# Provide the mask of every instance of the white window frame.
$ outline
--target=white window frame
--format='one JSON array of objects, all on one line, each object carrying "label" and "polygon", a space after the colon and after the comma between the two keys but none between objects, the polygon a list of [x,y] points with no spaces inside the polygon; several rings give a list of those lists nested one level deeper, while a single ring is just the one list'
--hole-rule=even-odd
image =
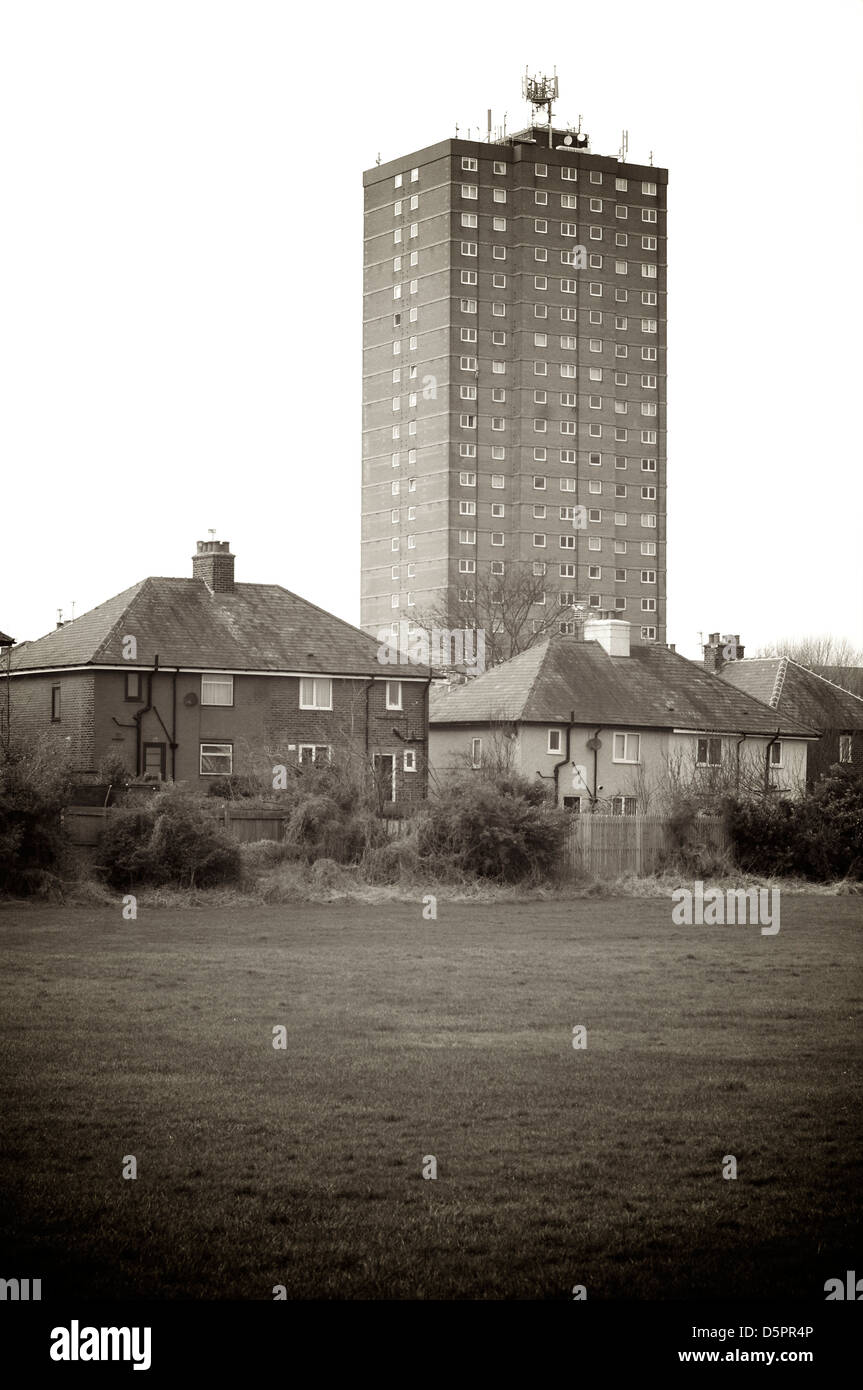
[{"label": "white window frame", "polygon": [[[205,673],[201,677],[200,703],[202,707],[232,707],[234,703],[234,676],[212,673]],[[229,699],[212,698],[215,688],[220,688],[228,693]]]},{"label": "white window frame", "polygon": [[317,676],[315,677],[300,677],[299,684],[299,709],[333,710],[333,678]]},{"label": "white window frame", "polygon": [[[641,761],[641,734],[621,731],[613,733],[612,744],[612,761],[618,764],[623,763],[637,766]],[[635,756],[631,756],[631,745],[634,740],[634,746]],[[617,752],[622,749],[621,755]]]}]

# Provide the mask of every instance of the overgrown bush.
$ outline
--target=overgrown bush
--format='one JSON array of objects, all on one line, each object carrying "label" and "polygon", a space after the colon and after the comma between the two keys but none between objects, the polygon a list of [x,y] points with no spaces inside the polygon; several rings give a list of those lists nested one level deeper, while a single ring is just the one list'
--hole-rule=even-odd
[{"label": "overgrown bush", "polygon": [[260,779],[251,775],[233,775],[216,777],[209,781],[207,791],[209,796],[231,801],[238,800],[261,799],[267,794],[267,785]]},{"label": "overgrown bush", "polygon": [[[679,872],[695,878],[717,877],[733,872],[732,856],[729,850],[717,848],[703,822],[705,813],[701,798],[697,795],[678,794],[669,806],[667,814],[668,834],[668,848],[659,855],[656,867],[658,872]],[[713,821],[712,808],[709,820]]]},{"label": "overgrown bush", "polygon": [[570,817],[549,803],[544,785],[529,780],[507,770],[490,777],[457,779],[431,799],[417,818],[417,846],[419,855],[439,874],[451,870],[506,883],[557,876]]},{"label": "overgrown bush", "polygon": [[130,888],[137,884],[168,885],[191,888],[211,886],[240,878],[242,862],[239,845],[219,827],[200,796],[176,784],[169,784],[160,790],[149,804],[133,809],[119,810],[110,816],[98,845],[97,856],[100,872],[114,888]]},{"label": "overgrown bush", "polygon": [[0,891],[22,896],[51,894],[57,890],[60,879],[70,868],[69,850],[62,829],[62,811],[68,800],[72,783],[67,754],[53,739],[16,742],[0,750]]},{"label": "overgrown bush", "polygon": [[387,833],[375,807],[372,783],[345,766],[336,763],[316,762],[302,765],[289,784],[289,789],[284,793],[289,814],[286,831],[286,845],[308,862],[328,857],[341,864],[356,864],[370,848],[385,842]]},{"label": "overgrown bush", "polygon": [[836,764],[810,794],[796,800],[767,797],[751,800],[730,800],[726,808],[726,816],[737,862],[744,871],[768,875],[792,875],[822,881],[845,878],[863,879],[863,777],[859,769]]},{"label": "overgrown bush", "polygon": [[370,884],[390,885],[415,882],[420,873],[420,863],[417,848],[415,828],[411,827],[412,833],[369,848],[363,856],[361,870],[364,881]]}]

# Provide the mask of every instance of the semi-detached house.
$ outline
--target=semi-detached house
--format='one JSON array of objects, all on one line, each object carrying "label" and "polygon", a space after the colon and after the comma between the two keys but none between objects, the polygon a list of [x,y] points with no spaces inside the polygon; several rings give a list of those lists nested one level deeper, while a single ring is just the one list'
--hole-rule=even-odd
[{"label": "semi-detached house", "polygon": [[323,758],[350,760],[375,769],[381,801],[389,808],[420,800],[426,790],[429,669],[414,665],[395,669],[381,660],[381,646],[366,633],[278,585],[234,582],[234,558],[226,541],[198,541],[190,578],[149,577],[37,641],[22,643],[11,651],[9,712],[13,734],[51,734],[66,745],[77,777],[97,779],[102,762],[121,759],[132,776],[180,781],[204,788],[217,777],[265,771],[272,764],[294,765]]},{"label": "semi-detached house", "polygon": [[466,684],[433,692],[430,717],[430,759],[432,780],[443,783],[458,770],[478,769],[504,761],[529,777],[547,780],[557,802],[573,811],[628,815],[654,811],[677,785],[712,787],[721,779],[729,785],[766,787],[783,794],[800,794],[806,783],[807,747],[819,737],[815,729],[781,711],[774,710],[665,646],[630,643],[630,624],[606,615],[586,622],[584,641],[556,633]]}]

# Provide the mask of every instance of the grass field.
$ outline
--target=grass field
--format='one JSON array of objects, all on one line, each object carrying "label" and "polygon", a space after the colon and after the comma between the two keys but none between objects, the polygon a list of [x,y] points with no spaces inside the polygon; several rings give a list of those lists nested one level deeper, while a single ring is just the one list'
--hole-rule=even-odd
[{"label": "grass field", "polygon": [[[439,907],[438,921],[423,921],[420,904],[140,911],[137,922],[124,922],[119,911],[8,906],[0,911],[2,959],[2,1275],[43,1278],[43,1296],[270,1299],[280,1283],[291,1298],[564,1299],[581,1283],[590,1298],[821,1297],[825,1280],[859,1267],[859,898],[784,897],[780,935],[763,938],[756,927],[676,927],[662,898]],[[437,1158],[437,1180],[422,1179],[423,1156]],[[137,1180],[121,1177],[124,1155],[137,1158]],[[737,1181],[721,1177],[726,1154],[738,1160]],[[586,1049],[572,1048],[574,1025],[587,1027]],[[285,1051],[271,1045],[276,1024],[288,1030]]]}]

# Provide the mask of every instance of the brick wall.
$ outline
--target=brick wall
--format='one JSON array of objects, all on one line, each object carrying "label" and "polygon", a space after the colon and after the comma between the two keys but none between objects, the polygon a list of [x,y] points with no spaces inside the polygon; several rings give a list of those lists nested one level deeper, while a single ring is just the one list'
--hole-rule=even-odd
[{"label": "brick wall", "polygon": [[[122,755],[130,772],[136,771],[136,714],[140,716],[140,744],[165,744],[165,775],[206,788],[213,778],[200,773],[200,743],[231,744],[234,774],[271,774],[273,765],[297,763],[300,743],[332,747],[333,758],[366,767],[377,753],[395,757],[396,805],[424,798],[427,787],[427,683],[400,681],[402,709],[386,709],[386,680],[333,679],[333,710],[301,710],[299,677],[235,676],[233,706],[210,706],[201,704],[201,675],[163,670],[151,675],[143,672],[142,699],[132,702],[125,700],[125,672],[106,671],[98,673],[93,723],[98,757],[109,751]],[[405,770],[405,751],[415,752],[416,772]]]},{"label": "brick wall", "polygon": [[[10,718],[12,736],[53,738],[68,751],[73,771],[80,776],[95,775],[100,755],[94,742],[94,699],[95,677],[91,672],[73,672],[53,675],[23,675],[11,679]],[[60,687],[60,719],[52,721],[52,689],[55,685]],[[0,682],[0,702],[5,727],[6,694],[5,682]]]}]

